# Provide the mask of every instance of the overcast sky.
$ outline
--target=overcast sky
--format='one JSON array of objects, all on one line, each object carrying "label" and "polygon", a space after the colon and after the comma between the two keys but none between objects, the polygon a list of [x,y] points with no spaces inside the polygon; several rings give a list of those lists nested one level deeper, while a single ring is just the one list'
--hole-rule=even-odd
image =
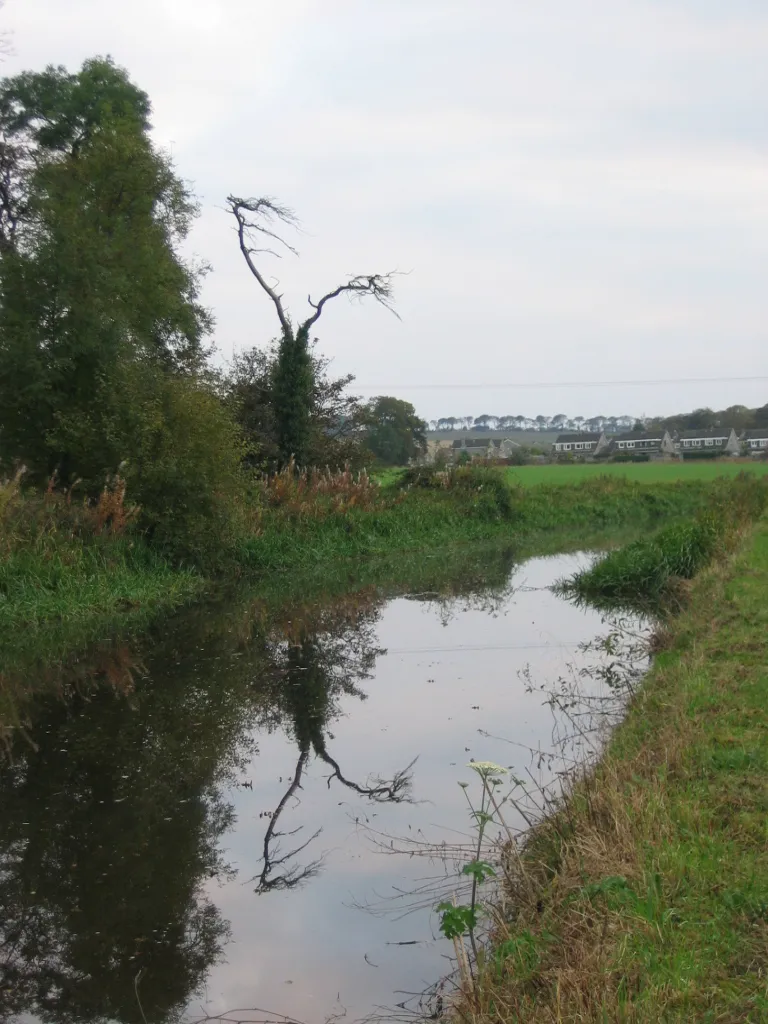
[{"label": "overcast sky", "polygon": [[[59,62],[74,70],[89,56],[111,54],[152,97],[156,141],[172,149],[178,172],[191,182],[203,205],[192,248],[214,266],[204,294],[217,319],[216,341],[222,357],[276,335],[275,313],[244,267],[224,205],[227,193],[277,196],[302,218],[301,255],[270,266],[297,316],[307,296],[329,290],[349,273],[398,269],[409,272],[397,281],[398,320],[378,307],[337,302],[317,326],[321,345],[339,373],[354,372],[362,391],[396,393],[413,401],[421,415],[665,413],[701,405],[768,402],[768,380],[628,387],[503,388],[514,384],[768,376],[768,2],[759,0],[227,0],[7,0],[1,19],[13,32],[14,55],[4,63],[7,74]],[[435,385],[480,384],[478,389],[415,389]]]}]

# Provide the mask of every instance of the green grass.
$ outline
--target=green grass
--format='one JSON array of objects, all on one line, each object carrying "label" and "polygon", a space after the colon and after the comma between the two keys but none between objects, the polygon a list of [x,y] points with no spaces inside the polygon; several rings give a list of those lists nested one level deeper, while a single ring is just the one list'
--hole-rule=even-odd
[{"label": "green grass", "polygon": [[438,480],[426,479],[427,486],[412,484],[406,493],[393,484],[381,507],[370,510],[350,509],[341,514],[287,516],[276,512],[265,519],[261,533],[246,540],[241,547],[240,561],[252,572],[265,576],[325,570],[342,560],[384,557],[396,552],[422,552],[457,545],[476,544],[498,539],[529,547],[545,534],[554,533],[609,531],[635,525],[655,525],[667,519],[693,515],[708,501],[712,485],[697,481],[648,487],[617,478],[586,481],[580,485],[527,489],[506,488],[496,470],[474,469],[461,472],[458,485],[445,490]]},{"label": "green grass", "polygon": [[667,526],[649,537],[640,538],[622,549],[613,551],[590,567],[561,582],[559,586],[560,593],[601,606],[631,608],[656,607],[672,595],[679,581],[691,579],[717,556],[727,551],[737,540],[744,525],[759,518],[768,503],[767,479],[744,474],[733,480],[724,493],[721,486],[713,490],[713,501],[693,518]]},{"label": "green grass", "polygon": [[[498,935],[498,953],[490,955],[478,989],[479,1004],[464,1012],[475,1024],[527,1022],[761,1022],[768,1018],[768,521],[762,520],[748,535],[737,558],[706,571],[693,582],[688,610],[669,624],[669,640],[594,773],[576,784],[564,807],[533,832],[513,896],[519,912]],[[522,974],[507,953],[521,936],[536,948],[535,970]]]},{"label": "green grass", "polygon": [[673,462],[556,464],[536,466],[509,467],[504,471],[509,481],[525,486],[533,486],[545,484],[572,484],[602,476],[619,477],[643,483],[655,483],[685,481],[712,481],[719,477],[734,477],[745,470],[763,476],[768,475],[768,461],[740,460]]}]

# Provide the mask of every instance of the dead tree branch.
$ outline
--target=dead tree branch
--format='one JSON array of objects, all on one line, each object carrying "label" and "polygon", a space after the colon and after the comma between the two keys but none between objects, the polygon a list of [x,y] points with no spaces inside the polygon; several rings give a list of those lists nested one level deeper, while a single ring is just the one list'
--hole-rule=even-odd
[{"label": "dead tree branch", "polygon": [[[283,297],[267,280],[256,264],[254,257],[265,254],[281,257],[277,250],[255,243],[260,236],[273,240],[296,256],[299,252],[274,229],[278,223],[294,228],[299,226],[294,212],[268,197],[243,199],[230,194],[227,198],[229,209],[236,221],[240,249],[253,276],[274,304],[283,332],[293,338],[293,328],[282,301]],[[355,275],[325,294],[315,303],[309,294],[308,302],[314,313],[301,322],[298,332],[308,338],[310,329],[319,319],[327,303],[342,295],[359,299],[371,297],[400,319],[393,306],[393,280],[398,272],[393,271],[382,274]]]},{"label": "dead tree branch", "polygon": [[353,277],[346,283],[336,288],[322,297],[316,305],[308,295],[308,302],[315,311],[303,324],[303,329],[308,331],[320,317],[324,307],[327,302],[345,293],[352,297],[362,298],[370,296],[400,319],[392,304],[393,296],[393,285],[392,280],[396,272],[392,271],[385,274],[359,275]]},{"label": "dead tree branch", "polygon": [[251,272],[275,306],[278,317],[284,332],[292,335],[292,327],[282,304],[282,296],[270,285],[256,266],[253,257],[266,251],[274,255],[279,255],[273,250],[254,246],[254,238],[261,234],[278,242],[294,255],[298,255],[297,250],[287,242],[275,231],[269,227],[277,221],[290,226],[297,226],[298,222],[293,212],[288,208],[267,197],[244,199],[230,195],[227,199],[231,212],[236,220],[240,249]]}]

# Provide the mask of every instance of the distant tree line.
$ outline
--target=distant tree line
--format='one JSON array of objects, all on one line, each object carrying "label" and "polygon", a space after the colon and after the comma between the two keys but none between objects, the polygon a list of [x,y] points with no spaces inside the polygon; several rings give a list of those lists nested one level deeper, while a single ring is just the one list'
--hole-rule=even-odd
[{"label": "distant tree line", "polygon": [[461,430],[485,431],[489,430],[605,432],[612,433],[636,429],[663,428],[671,432],[694,429],[703,429],[721,426],[731,426],[738,430],[768,427],[768,404],[761,407],[753,409],[743,405],[734,405],[721,410],[714,410],[707,407],[666,417],[639,418],[628,415],[615,416],[571,417],[561,413],[554,416],[539,415],[532,417],[521,415],[510,415],[498,416],[487,414],[476,416],[441,417],[430,421],[428,427],[432,431]]},{"label": "distant tree line", "polygon": [[495,430],[540,431],[592,431],[597,432],[604,430],[611,432],[630,429],[636,421],[634,417],[626,415],[613,417],[599,416],[588,418],[582,416],[570,417],[565,414],[558,414],[554,416],[539,415],[532,417],[521,415],[510,415],[498,416],[487,414],[478,416],[442,417],[429,422],[429,429],[433,431],[458,430],[475,430],[480,431]]},{"label": "distant tree line", "polygon": [[670,432],[719,427],[733,427],[736,431],[763,428],[768,428],[768,403],[760,407],[753,409],[743,405],[733,405],[721,410],[714,410],[710,408],[698,408],[688,413],[680,413],[664,418],[655,418],[646,421],[646,428],[660,428],[669,430]]}]

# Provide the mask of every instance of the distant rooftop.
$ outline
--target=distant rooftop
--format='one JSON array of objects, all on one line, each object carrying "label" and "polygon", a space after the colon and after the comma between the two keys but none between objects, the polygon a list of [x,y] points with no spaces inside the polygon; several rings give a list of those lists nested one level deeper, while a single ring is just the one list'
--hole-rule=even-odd
[{"label": "distant rooftop", "polygon": [[600,432],[587,432],[585,433],[561,434],[557,436],[555,443],[573,443],[596,442],[600,439]]},{"label": "distant rooftop", "polygon": [[702,428],[694,430],[688,430],[679,432],[679,439],[711,439],[728,438],[733,428],[729,427],[717,427],[713,428]]},{"label": "distant rooftop", "polygon": [[665,431],[657,430],[655,431],[638,431],[624,432],[614,435],[614,439],[617,441],[661,440]]}]

